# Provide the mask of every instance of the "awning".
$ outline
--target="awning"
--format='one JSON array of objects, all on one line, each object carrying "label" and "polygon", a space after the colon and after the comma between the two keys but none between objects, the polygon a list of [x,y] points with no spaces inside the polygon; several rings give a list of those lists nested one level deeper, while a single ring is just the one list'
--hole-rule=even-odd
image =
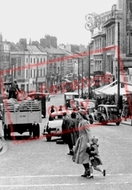
[{"label": "awning", "polygon": [[65,82],[71,83],[73,81],[67,80],[69,79],[65,79],[64,78]]},{"label": "awning", "polygon": [[[110,87],[101,91],[103,95],[104,94],[109,95],[114,95],[118,93],[118,85],[117,84],[112,87]],[[132,86],[128,85],[127,84],[124,88],[120,88],[120,95],[123,95],[128,94],[132,92]]]}]

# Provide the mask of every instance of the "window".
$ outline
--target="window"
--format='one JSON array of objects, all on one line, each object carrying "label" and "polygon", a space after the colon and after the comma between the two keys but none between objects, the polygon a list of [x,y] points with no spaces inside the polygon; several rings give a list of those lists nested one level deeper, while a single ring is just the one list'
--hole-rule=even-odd
[{"label": "window", "polygon": [[43,70],[43,75],[45,78],[45,67]]},{"label": "window", "polygon": [[31,64],[32,62],[32,57],[30,60]]},{"label": "window", "polygon": [[21,69],[22,71],[21,66],[21,57],[18,57],[18,69],[19,67],[18,71],[18,75],[21,75]]},{"label": "window", "polygon": [[34,64],[36,61],[34,57],[34,59]]},{"label": "window", "polygon": [[26,69],[26,80],[28,77],[28,69]]},{"label": "window", "polygon": [[112,30],[112,45],[116,43],[114,43],[115,41],[115,27],[113,25]]},{"label": "window", "polygon": [[26,63],[28,63],[28,58],[26,58]]},{"label": "window", "polygon": [[41,77],[41,69],[42,68],[38,69],[38,77]]},{"label": "window", "polygon": [[40,77],[42,77],[42,67],[40,70]]},{"label": "window", "polygon": [[30,76],[32,79],[32,68],[30,71]]},{"label": "window", "polygon": [[34,68],[34,79],[36,76],[36,70]]}]

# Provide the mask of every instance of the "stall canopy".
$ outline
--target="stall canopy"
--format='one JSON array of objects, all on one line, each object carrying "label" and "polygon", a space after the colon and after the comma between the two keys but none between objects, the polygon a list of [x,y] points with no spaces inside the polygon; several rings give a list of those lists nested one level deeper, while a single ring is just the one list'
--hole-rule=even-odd
[{"label": "stall canopy", "polygon": [[103,86],[100,87],[93,90],[92,91],[97,95],[102,94],[102,91],[112,88],[114,84],[115,85],[117,82],[117,80],[116,80],[111,83],[107,85]]},{"label": "stall canopy", "polygon": [[[113,95],[118,94],[118,85],[117,84],[112,87],[109,87],[100,91],[99,92],[103,94],[109,95]],[[121,88],[120,86],[120,95],[124,95],[127,94],[132,93],[132,86],[130,85],[124,85],[124,88]]]}]

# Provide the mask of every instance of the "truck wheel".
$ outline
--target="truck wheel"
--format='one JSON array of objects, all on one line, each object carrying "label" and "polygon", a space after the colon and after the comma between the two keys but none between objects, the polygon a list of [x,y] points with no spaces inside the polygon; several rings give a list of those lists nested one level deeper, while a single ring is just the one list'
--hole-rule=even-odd
[{"label": "truck wheel", "polygon": [[47,141],[51,141],[50,129],[48,129],[48,134],[46,136]]},{"label": "truck wheel", "polygon": [[50,136],[46,136],[46,138],[48,142],[51,141],[51,137]]},{"label": "truck wheel", "polygon": [[37,137],[36,136],[36,125],[34,123],[32,127],[33,127],[33,138]]},{"label": "truck wheel", "polygon": [[39,138],[40,136],[40,125],[38,123],[36,126],[36,137]]},{"label": "truck wheel", "polygon": [[93,124],[93,120],[92,116],[89,116],[89,120],[90,124]]},{"label": "truck wheel", "polygon": [[11,139],[11,130],[13,126],[11,125],[12,126],[8,125],[7,133],[8,135],[8,139]]},{"label": "truck wheel", "polygon": [[36,137],[39,138],[40,134],[40,127],[38,123],[37,124],[33,124],[33,137],[36,138]]},{"label": "truck wheel", "polygon": [[4,139],[7,140],[8,138],[8,134],[7,132],[8,128],[8,127],[5,123],[4,128]]}]

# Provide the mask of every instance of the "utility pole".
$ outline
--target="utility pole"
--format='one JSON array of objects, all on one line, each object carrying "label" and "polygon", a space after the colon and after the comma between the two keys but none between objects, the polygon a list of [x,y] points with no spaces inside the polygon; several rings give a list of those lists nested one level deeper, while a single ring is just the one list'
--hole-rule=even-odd
[{"label": "utility pole", "polygon": [[81,85],[82,87],[81,92],[82,90],[82,95],[81,95],[83,99],[83,57],[82,59],[82,84]]},{"label": "utility pole", "polygon": [[79,87],[80,89],[79,80],[79,57],[78,60],[78,95],[79,93]]},{"label": "utility pole", "polygon": [[118,56],[117,54],[118,60],[118,81],[117,79],[118,83],[118,94],[117,92],[118,96],[118,107],[120,107],[119,103],[120,105],[120,24],[118,21],[117,23],[118,37],[118,42],[117,40],[118,47],[117,48],[117,52]]},{"label": "utility pole", "polygon": [[37,65],[36,78],[36,93],[38,90],[38,57],[37,59]]},{"label": "utility pole", "polygon": [[88,55],[89,53],[88,58],[88,97],[90,100],[90,45],[89,43],[88,50]]}]

